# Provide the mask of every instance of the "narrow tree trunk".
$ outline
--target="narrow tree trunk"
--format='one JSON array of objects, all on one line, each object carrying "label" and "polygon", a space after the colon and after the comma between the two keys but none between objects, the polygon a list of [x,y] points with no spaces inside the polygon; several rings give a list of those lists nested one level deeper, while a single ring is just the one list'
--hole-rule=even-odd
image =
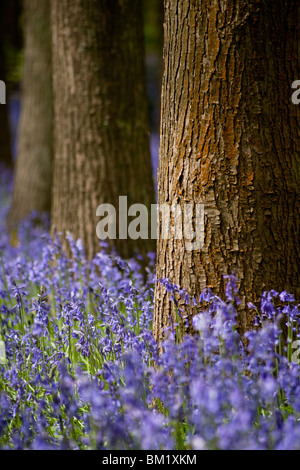
[{"label": "narrow tree trunk", "polygon": [[164,10],[164,0],[143,0],[146,21],[145,25],[147,41],[146,44],[146,56],[148,75],[148,84],[150,103],[151,129],[154,134],[158,135],[160,130],[161,91],[163,66],[163,32]]},{"label": "narrow tree trunk", "polygon": [[22,85],[22,104],[15,178],[12,204],[8,220],[8,224],[11,229],[17,227],[18,223],[34,210],[41,213],[50,211],[51,197],[52,156],[53,140],[52,78],[51,55],[50,0],[24,0],[24,7],[25,62]]},{"label": "narrow tree trunk", "polygon": [[[96,215],[97,207],[104,203],[111,204],[118,210],[119,196],[128,196],[128,206],[134,203],[141,203],[149,208],[154,199],[154,189],[151,168],[147,98],[143,47],[142,12],[140,0],[52,0],[52,7],[54,84],[55,96],[55,154],[52,219],[52,229],[64,234],[69,231],[75,239],[81,238],[89,259],[101,249],[95,230],[100,219]],[[151,240],[117,240],[108,240],[125,257],[132,255],[136,249],[143,254],[154,246]]]},{"label": "narrow tree trunk", "polygon": [[[165,0],[165,44],[164,48],[165,68],[163,88],[161,139],[159,173],[159,203],[204,204],[204,245],[200,250],[188,251],[183,240],[164,241],[160,235],[157,251],[157,278],[166,278],[186,289],[196,298],[206,286],[224,298],[224,275],[236,273],[241,303],[239,317],[241,332],[251,328],[253,319],[246,307],[249,301],[256,302],[264,290],[273,289],[290,291],[299,298],[299,151],[300,147],[299,130],[300,107],[291,103],[292,82],[300,76],[298,51],[299,45],[299,2],[295,0],[270,2],[266,0],[217,1]],[[164,287],[158,286],[155,295],[154,333],[157,340],[162,340],[164,329],[170,325],[170,315],[176,315]],[[192,331],[192,310],[188,307],[189,331]]]}]

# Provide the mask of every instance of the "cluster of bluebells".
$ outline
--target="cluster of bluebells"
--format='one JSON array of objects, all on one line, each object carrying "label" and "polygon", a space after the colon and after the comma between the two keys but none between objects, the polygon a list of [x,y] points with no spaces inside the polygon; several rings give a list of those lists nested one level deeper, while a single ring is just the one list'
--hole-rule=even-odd
[{"label": "cluster of bluebells", "polygon": [[[196,334],[177,341],[175,330],[159,349],[152,336],[153,295],[155,282],[153,255],[149,254],[149,267],[147,281],[140,273],[138,262],[134,260],[126,261],[107,254],[104,245],[92,262],[86,261],[82,244],[67,237],[73,253],[72,259],[67,259],[58,237],[53,240],[47,234],[47,218],[42,226],[33,226],[31,217],[21,225],[16,241],[12,243],[4,228],[4,222],[9,203],[9,192],[2,183],[0,190],[0,340],[5,346],[5,357],[0,365],[0,449],[145,449],[150,450],[167,449],[300,449],[300,373],[297,351],[293,346],[300,344],[299,331],[300,312],[291,293],[264,292],[259,309],[250,304],[257,319],[257,328],[247,334],[246,342],[238,333],[236,307],[237,303],[235,277],[228,276],[225,299],[220,299],[207,288],[198,299],[189,299],[188,293],[166,280],[161,280],[175,304],[179,296],[196,310],[193,321]],[[184,319],[184,306],[180,302],[179,317]],[[283,329],[288,340],[283,342]]]}]

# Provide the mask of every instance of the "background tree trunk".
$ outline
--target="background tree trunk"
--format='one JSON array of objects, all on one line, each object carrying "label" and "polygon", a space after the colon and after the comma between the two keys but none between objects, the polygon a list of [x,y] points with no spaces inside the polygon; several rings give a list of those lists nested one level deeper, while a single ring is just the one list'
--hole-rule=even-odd
[{"label": "background tree trunk", "polygon": [[[154,189],[151,165],[149,137],[149,124],[143,44],[142,9],[140,0],[52,0],[54,86],[55,106],[55,155],[52,218],[52,230],[65,234],[68,230],[75,239],[81,238],[89,259],[101,248],[95,231],[99,220],[96,216],[97,207],[104,203],[112,204],[117,210],[120,196],[128,196],[128,206],[134,203],[144,204],[149,208],[154,199]],[[143,254],[156,247],[151,240],[117,240],[110,241],[124,258],[132,255],[136,248]]]},{"label": "background tree trunk", "polygon": [[[239,311],[240,330],[245,331],[251,327],[253,320],[246,307],[248,301],[256,302],[265,289],[288,290],[299,298],[299,151],[300,147],[299,132],[300,107],[291,102],[291,83],[300,76],[298,51],[299,47],[299,4],[298,0],[269,2],[265,0],[241,1],[177,1],[165,0],[165,42],[164,49],[165,67],[163,87],[161,139],[159,173],[159,203],[203,203],[205,207],[205,242],[202,250],[187,252],[183,241],[171,239],[165,242],[160,236],[157,251],[157,278],[166,278],[186,289],[196,298],[206,286],[224,298],[225,281],[223,275],[235,273],[238,279],[239,296],[242,302]],[[162,339],[164,328],[169,326],[174,310],[163,287],[157,287],[155,295],[154,333],[157,340]],[[192,310],[188,307],[189,331],[192,331]]]},{"label": "background tree trunk", "polygon": [[17,227],[18,223],[34,210],[41,213],[50,211],[51,197],[51,187],[53,140],[53,116],[52,93],[50,5],[49,0],[24,0],[24,9],[25,60],[22,85],[22,105],[15,179],[11,210],[8,219],[8,224],[11,229]]}]

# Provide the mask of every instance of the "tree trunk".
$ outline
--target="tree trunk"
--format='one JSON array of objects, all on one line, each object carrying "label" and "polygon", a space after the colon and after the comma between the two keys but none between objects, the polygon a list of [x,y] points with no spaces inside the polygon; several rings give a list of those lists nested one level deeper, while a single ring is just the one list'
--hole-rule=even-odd
[{"label": "tree trunk", "polygon": [[16,228],[19,222],[34,210],[41,213],[50,211],[51,197],[51,187],[53,140],[52,78],[51,53],[50,0],[24,0],[25,61],[22,85],[22,106],[14,187],[11,210],[8,219],[8,224],[11,229]]},{"label": "tree trunk", "polygon": [[[257,302],[262,292],[269,289],[286,290],[299,297],[299,151],[300,147],[299,132],[300,107],[291,102],[293,80],[300,77],[298,50],[299,40],[299,2],[295,0],[270,2],[266,0],[240,1],[226,1],[165,0],[165,39],[164,52],[165,66],[162,101],[162,117],[159,174],[159,204],[204,204],[204,244],[200,250],[187,251],[184,240],[164,240],[161,235],[161,223],[157,252],[157,278],[168,278],[197,298],[202,290],[208,286],[223,299],[226,280],[222,276],[236,273],[241,304],[239,308],[239,325],[242,332],[252,327],[253,319],[247,308],[247,302]],[[158,286],[155,295],[154,332],[157,341],[161,340],[175,311],[163,286]],[[192,307],[186,307],[189,324],[188,331],[192,331]]]},{"label": "tree trunk", "polygon": [[[154,199],[154,189],[151,166],[146,81],[143,48],[142,10],[140,0],[52,0],[52,7],[54,84],[55,96],[55,157],[53,191],[52,230],[64,234],[69,231],[75,239],[81,238],[88,258],[92,258],[100,249],[100,243],[95,231],[99,220],[96,216],[97,207],[106,203],[118,208],[120,196],[128,196],[128,207],[134,203],[140,203],[149,208]],[[155,247],[152,240],[119,240],[117,227],[117,240],[107,240],[125,258],[132,255],[135,249],[143,254]]]}]

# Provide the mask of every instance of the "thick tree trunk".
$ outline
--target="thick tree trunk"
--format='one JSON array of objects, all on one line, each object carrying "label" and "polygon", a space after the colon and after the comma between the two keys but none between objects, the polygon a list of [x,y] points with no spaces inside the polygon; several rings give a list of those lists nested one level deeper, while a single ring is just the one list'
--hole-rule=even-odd
[{"label": "thick tree trunk", "polygon": [[[165,0],[165,69],[163,86],[161,139],[159,173],[159,203],[204,204],[204,245],[200,250],[188,251],[184,242],[173,238],[167,241],[160,236],[157,251],[157,278],[166,278],[186,289],[196,298],[206,286],[224,298],[224,275],[235,273],[238,279],[239,296],[242,302],[239,311],[240,328],[243,332],[251,327],[253,319],[246,306],[249,301],[256,302],[265,289],[288,290],[299,298],[299,151],[300,147],[299,130],[300,107],[291,103],[292,82],[300,76],[298,51],[299,41],[299,2],[295,0],[270,2],[266,0],[238,1],[227,0],[223,1]],[[157,340],[162,340],[164,329],[170,325],[170,315],[174,315],[174,309],[164,288],[158,285],[155,295],[154,333]],[[187,308],[190,332],[192,310]]]},{"label": "thick tree trunk", "polygon": [[25,62],[22,85],[22,105],[15,178],[12,204],[8,220],[8,224],[11,229],[17,227],[18,223],[33,211],[44,212],[50,211],[51,197],[51,187],[53,140],[52,76],[51,53],[50,0],[24,0],[24,7]]},{"label": "thick tree trunk", "polygon": [[[149,138],[149,125],[143,45],[142,15],[141,2],[137,0],[52,0],[54,89],[55,99],[55,154],[52,219],[52,229],[64,234],[69,231],[75,239],[81,238],[89,259],[100,250],[100,243],[95,231],[100,219],[96,216],[97,207],[105,203],[113,205],[118,210],[119,196],[128,196],[128,207],[134,203],[144,204],[149,208],[154,199],[154,189],[151,166]],[[135,249],[144,254],[153,247],[153,240],[119,240],[117,226],[117,240],[108,240],[124,258],[132,255]]]}]

